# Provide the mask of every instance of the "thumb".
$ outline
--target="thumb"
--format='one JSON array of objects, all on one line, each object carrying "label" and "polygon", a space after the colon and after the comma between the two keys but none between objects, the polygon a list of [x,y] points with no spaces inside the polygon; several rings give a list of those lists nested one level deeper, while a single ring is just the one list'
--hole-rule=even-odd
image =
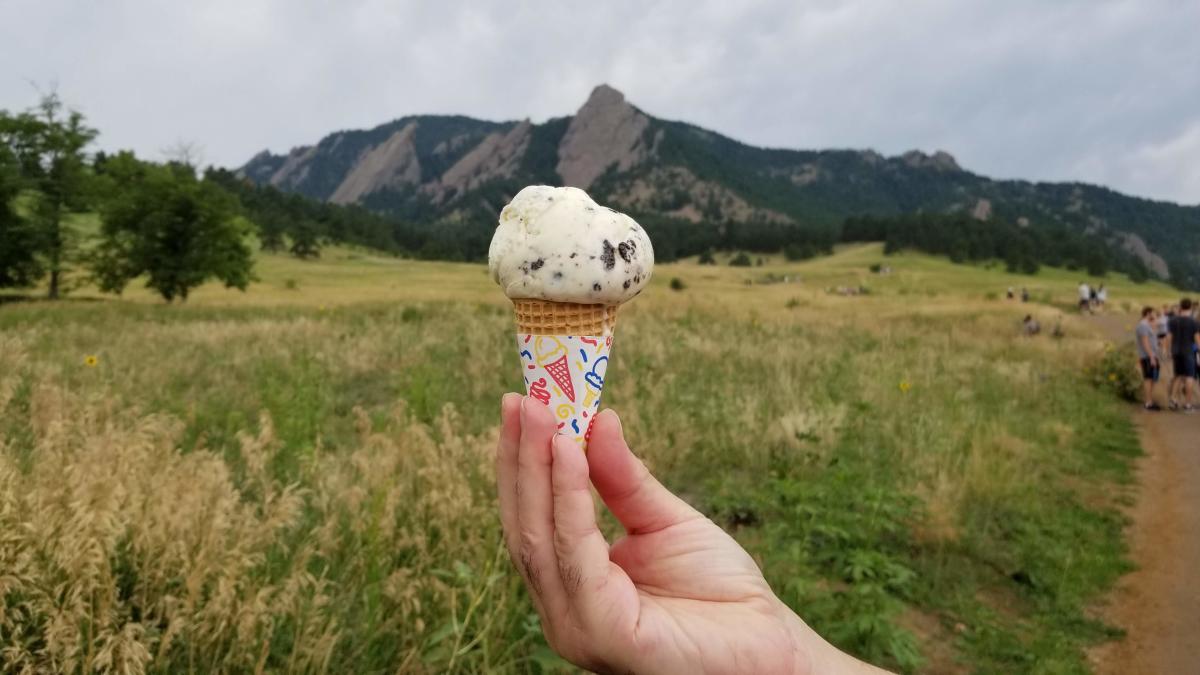
[{"label": "thumb", "polygon": [[590,478],[598,493],[610,510],[630,534],[642,534],[663,529],[684,521],[704,517],[700,513],[672,493],[654,478],[642,462],[633,455],[624,438],[620,421],[616,413],[606,409],[595,418],[587,451]]}]

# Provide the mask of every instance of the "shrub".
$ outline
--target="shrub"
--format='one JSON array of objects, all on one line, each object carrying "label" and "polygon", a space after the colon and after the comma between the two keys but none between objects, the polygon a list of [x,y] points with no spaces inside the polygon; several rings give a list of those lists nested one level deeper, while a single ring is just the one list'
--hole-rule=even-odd
[{"label": "shrub", "polygon": [[810,243],[804,243],[802,244],[791,244],[783,248],[783,254],[788,261],[798,261],[807,260],[817,256],[822,252],[818,247]]},{"label": "shrub", "polygon": [[686,284],[679,277],[675,277],[670,280],[669,285],[671,290],[678,291],[682,291],[686,288]]},{"label": "shrub", "polygon": [[1136,365],[1138,361],[1133,346],[1116,347],[1110,344],[1092,361],[1088,369],[1088,378],[1096,387],[1111,391],[1124,400],[1136,402],[1140,398],[1141,376]]},{"label": "shrub", "polygon": [[869,271],[876,274],[880,272],[882,268],[882,263],[874,263],[869,266]]},{"label": "shrub", "polygon": [[736,255],[730,262],[730,266],[739,267],[748,267],[752,266],[752,262],[749,256],[746,253],[742,252]]},{"label": "shrub", "polygon": [[705,265],[716,265],[716,261],[711,250],[707,250],[700,254],[698,261],[698,264]]}]

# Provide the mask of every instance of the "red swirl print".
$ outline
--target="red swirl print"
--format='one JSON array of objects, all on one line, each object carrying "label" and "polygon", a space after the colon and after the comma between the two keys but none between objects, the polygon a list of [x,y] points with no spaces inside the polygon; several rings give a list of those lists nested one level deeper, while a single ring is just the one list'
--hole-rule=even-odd
[{"label": "red swirl print", "polygon": [[547,383],[545,378],[539,378],[530,384],[529,389],[529,395],[538,400],[544,404],[549,405],[550,401],[550,394],[547,388]]}]

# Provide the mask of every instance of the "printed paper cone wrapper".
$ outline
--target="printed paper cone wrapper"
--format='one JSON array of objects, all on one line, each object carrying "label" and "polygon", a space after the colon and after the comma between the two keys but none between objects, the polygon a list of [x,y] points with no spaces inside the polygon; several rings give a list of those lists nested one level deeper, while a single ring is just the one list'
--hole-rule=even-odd
[{"label": "printed paper cone wrapper", "polygon": [[585,449],[590,435],[592,421],[598,412],[613,336],[541,335],[518,331],[517,345],[528,395],[548,406],[555,417],[559,431],[568,434]]}]

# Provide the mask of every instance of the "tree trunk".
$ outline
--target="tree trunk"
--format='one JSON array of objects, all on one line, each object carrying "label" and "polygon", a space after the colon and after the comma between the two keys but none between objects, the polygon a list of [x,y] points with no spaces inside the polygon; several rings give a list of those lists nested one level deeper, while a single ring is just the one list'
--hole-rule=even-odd
[{"label": "tree trunk", "polygon": [[50,280],[48,294],[48,299],[58,299],[60,296],[60,277],[61,273],[59,269],[55,269],[50,272]]}]

